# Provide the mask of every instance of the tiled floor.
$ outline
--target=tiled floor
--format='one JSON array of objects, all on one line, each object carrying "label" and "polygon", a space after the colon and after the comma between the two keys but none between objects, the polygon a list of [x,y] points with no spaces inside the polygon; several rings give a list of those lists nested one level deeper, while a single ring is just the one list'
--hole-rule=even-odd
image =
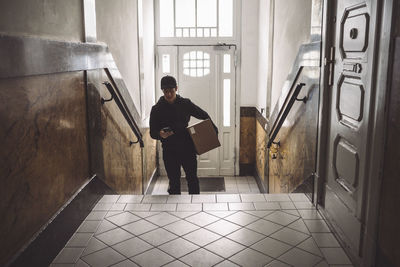
[{"label": "tiled floor", "polygon": [[203,266],[336,266],[351,266],[349,260],[324,221],[303,194],[204,194],[202,195],[148,195],[144,196],[122,195],[106,195],[97,204],[65,247],[50,266]]},{"label": "tiled floor", "polygon": [[[260,193],[258,186],[254,177],[250,176],[241,176],[231,177],[227,176],[229,177],[224,177],[225,185],[225,192],[218,192],[220,195],[225,193],[229,194],[246,193]],[[160,177],[158,177],[157,181],[154,187],[152,194],[155,195],[168,195],[167,188],[168,190],[168,179],[165,175]],[[203,194],[216,193],[214,192],[200,192]],[[182,194],[189,194],[186,192],[182,192]],[[202,179],[207,179],[206,177]]]}]

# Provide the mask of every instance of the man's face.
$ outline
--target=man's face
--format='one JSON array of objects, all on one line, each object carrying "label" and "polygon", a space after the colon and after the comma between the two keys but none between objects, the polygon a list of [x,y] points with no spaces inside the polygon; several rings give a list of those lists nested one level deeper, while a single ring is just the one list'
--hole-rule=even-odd
[{"label": "man's face", "polygon": [[176,97],[176,94],[177,88],[167,88],[162,90],[164,94],[164,97],[167,102],[171,104],[175,101]]}]

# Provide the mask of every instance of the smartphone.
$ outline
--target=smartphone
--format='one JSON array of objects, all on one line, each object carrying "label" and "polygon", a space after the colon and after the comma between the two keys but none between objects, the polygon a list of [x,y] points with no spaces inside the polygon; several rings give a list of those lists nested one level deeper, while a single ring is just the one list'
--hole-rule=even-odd
[{"label": "smartphone", "polygon": [[163,130],[161,131],[166,132],[171,132],[172,131],[171,127],[165,127],[161,129]]}]

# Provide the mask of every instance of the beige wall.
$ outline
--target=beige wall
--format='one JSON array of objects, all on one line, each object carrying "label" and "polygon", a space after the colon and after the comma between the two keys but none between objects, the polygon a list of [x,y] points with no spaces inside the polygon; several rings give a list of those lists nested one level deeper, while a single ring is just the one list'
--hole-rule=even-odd
[{"label": "beige wall", "polygon": [[10,1],[2,0],[0,3],[0,32],[18,35],[18,34],[40,36],[48,38],[69,41],[84,41],[83,12],[83,5],[82,0],[14,0]]},{"label": "beige wall", "polygon": [[284,83],[292,67],[298,51],[301,44],[309,42],[311,25],[311,8],[312,0],[292,1],[294,0],[275,0],[274,19],[274,29],[272,75],[271,102],[271,111],[273,111],[276,103],[280,95]]},{"label": "beige wall", "polygon": [[139,82],[139,63],[137,25],[137,0],[115,0],[111,1],[107,0],[96,0],[96,7],[97,40],[107,44],[131,96],[138,112],[140,113],[141,109],[141,100]]}]

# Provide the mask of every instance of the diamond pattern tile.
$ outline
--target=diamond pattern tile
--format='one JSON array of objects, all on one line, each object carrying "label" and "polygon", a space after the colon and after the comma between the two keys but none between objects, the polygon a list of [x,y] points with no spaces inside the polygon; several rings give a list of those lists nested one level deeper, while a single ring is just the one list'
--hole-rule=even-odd
[{"label": "diamond pattern tile", "polygon": [[222,257],[227,258],[246,248],[246,247],[236,242],[230,240],[226,238],[222,238],[204,247],[206,249]]},{"label": "diamond pattern tile", "polygon": [[97,229],[95,233],[95,235],[97,235],[116,228],[118,227],[114,224],[106,220],[103,220]]},{"label": "diamond pattern tile", "polygon": [[233,240],[246,246],[249,246],[255,243],[264,238],[265,238],[265,236],[254,231],[244,228],[241,229],[227,236],[226,237]]},{"label": "diamond pattern tile", "polygon": [[177,236],[161,228],[159,228],[157,229],[152,231],[144,234],[140,236],[140,238],[151,244],[155,246],[158,246],[171,240],[177,238]]},{"label": "diamond pattern tile", "polygon": [[164,267],[187,267],[188,265],[178,260],[176,260],[163,266]]},{"label": "diamond pattern tile", "polygon": [[182,220],[175,222],[164,227],[164,229],[165,229],[179,236],[181,236],[193,231],[199,229],[199,227],[189,222]]},{"label": "diamond pattern tile", "polygon": [[237,267],[235,266],[239,267],[239,265],[233,263],[233,262],[226,260],[214,266],[217,267]]},{"label": "diamond pattern tile", "polygon": [[129,239],[133,237],[133,235],[126,231],[120,228],[116,228],[107,232],[97,235],[96,238],[108,245],[110,246],[125,240]]},{"label": "diamond pattern tile", "polygon": [[235,211],[207,211],[208,214],[221,218],[224,218],[237,212]]},{"label": "diamond pattern tile", "polygon": [[307,227],[302,219],[299,219],[295,221],[287,226],[288,228],[302,232],[306,234],[310,234],[310,233]]},{"label": "diamond pattern tile", "polygon": [[277,240],[267,237],[266,238],[262,240],[251,246],[253,249],[272,257],[276,258],[283,254],[287,251],[293,247]]},{"label": "diamond pattern tile", "polygon": [[[76,266],[86,267],[91,266],[222,266],[306,266],[351,265],[350,261],[325,222],[318,212],[303,194],[223,194],[138,196],[132,195],[107,195],[95,207],[51,265]],[[232,181],[240,186],[252,186],[247,179],[237,181],[234,177]]]},{"label": "diamond pattern tile", "polygon": [[277,231],[282,228],[282,226],[266,220],[261,219],[257,221],[246,226],[246,228],[250,229],[259,233],[263,234],[267,236]]},{"label": "diamond pattern tile", "polygon": [[124,256],[112,249],[112,248],[109,247],[102,250],[93,253],[83,257],[82,259],[91,266],[105,267],[117,263],[126,259]]},{"label": "diamond pattern tile", "polygon": [[100,220],[98,221],[84,221],[80,226],[77,231],[77,232],[82,233],[92,233],[96,232],[96,231],[99,226],[101,222]]},{"label": "diamond pattern tile", "polygon": [[225,218],[224,219],[226,220],[242,226],[248,225],[249,224],[259,219],[258,217],[251,215],[247,213],[241,211]]},{"label": "diamond pattern tile", "polygon": [[159,226],[164,226],[171,223],[179,220],[180,219],[168,213],[164,212],[147,218],[145,219]]},{"label": "diamond pattern tile", "polygon": [[224,220],[220,220],[207,226],[205,228],[211,231],[221,235],[224,236],[233,232],[241,228],[241,227],[235,224],[228,222]]},{"label": "diamond pattern tile", "polygon": [[126,257],[129,258],[141,253],[154,247],[147,243],[136,237],[131,239],[130,239],[117,244],[112,247],[115,250]]},{"label": "diamond pattern tile", "polygon": [[153,249],[148,251],[147,251],[132,258],[130,259],[139,265],[145,267],[161,266],[165,264],[174,260],[175,259],[162,251],[156,248]]},{"label": "diamond pattern tile", "polygon": [[113,267],[139,267],[138,265],[131,261],[132,260],[127,259],[127,260],[121,262],[114,265],[111,266]]},{"label": "diamond pattern tile", "polygon": [[183,238],[199,246],[204,246],[220,238],[221,238],[221,236],[210,231],[202,228],[200,229],[190,233],[183,236]]},{"label": "diamond pattern tile", "polygon": [[105,218],[109,221],[115,224],[115,225],[122,226],[129,223],[139,220],[140,220],[140,217],[136,216],[129,212],[125,212],[111,217]]},{"label": "diamond pattern tile", "polygon": [[178,239],[173,240],[158,247],[158,248],[167,253],[177,258],[181,257],[199,248],[200,247],[186,240],[181,238],[176,238]]},{"label": "diamond pattern tile", "polygon": [[231,257],[229,260],[242,266],[264,266],[273,260],[272,258],[268,256],[249,248],[248,248]]},{"label": "diamond pattern tile", "polygon": [[298,217],[293,215],[288,214],[280,211],[277,211],[263,218],[281,225],[286,226],[291,223],[298,219]]},{"label": "diamond pattern tile", "polygon": [[271,237],[278,240],[294,246],[298,244],[308,238],[309,238],[309,235],[287,228],[284,228],[271,235]]},{"label": "diamond pattern tile", "polygon": [[244,211],[248,214],[250,214],[256,216],[260,218],[263,218],[268,215],[274,212],[275,211],[269,210],[263,210],[261,211]]},{"label": "diamond pattern tile", "polygon": [[201,212],[187,218],[184,220],[186,220],[195,224],[202,227],[206,225],[210,224],[218,220],[219,220],[219,218],[204,212]]},{"label": "diamond pattern tile", "polygon": [[310,238],[304,241],[298,245],[297,244],[297,248],[299,248],[306,251],[321,257],[323,257],[323,256],[320,250],[316,244],[313,238],[311,236]]},{"label": "diamond pattern tile", "polygon": [[139,217],[144,218],[145,218],[159,214],[160,214],[160,212],[156,212],[144,211],[129,211],[133,214]]},{"label": "diamond pattern tile", "polygon": [[293,248],[286,253],[279,257],[278,259],[284,262],[294,266],[305,267],[313,266],[323,259],[322,258],[296,248]]},{"label": "diamond pattern tile", "polygon": [[[191,216],[199,212],[197,211],[178,211],[174,212],[170,212],[168,213],[179,218],[183,219],[187,217]],[[179,207],[179,204],[178,205]]]},{"label": "diamond pattern tile", "polygon": [[99,250],[103,249],[107,247],[107,245],[102,242],[94,237],[90,239],[88,244],[82,255],[84,256],[88,254],[92,253]]},{"label": "diamond pattern tile", "polygon": [[159,227],[147,221],[143,220],[139,220],[139,221],[134,222],[126,225],[122,227],[125,230],[137,236],[155,229]]},{"label": "diamond pattern tile", "polygon": [[179,259],[190,266],[203,267],[213,266],[218,263],[224,260],[224,259],[217,255],[213,253],[201,248],[201,249],[195,251]]},{"label": "diamond pattern tile", "polygon": [[273,261],[264,267],[289,267],[291,266],[287,264],[277,260],[275,260]]},{"label": "diamond pattern tile", "polygon": [[86,247],[88,243],[92,236],[92,233],[75,233],[68,242],[67,241],[66,247]]}]

